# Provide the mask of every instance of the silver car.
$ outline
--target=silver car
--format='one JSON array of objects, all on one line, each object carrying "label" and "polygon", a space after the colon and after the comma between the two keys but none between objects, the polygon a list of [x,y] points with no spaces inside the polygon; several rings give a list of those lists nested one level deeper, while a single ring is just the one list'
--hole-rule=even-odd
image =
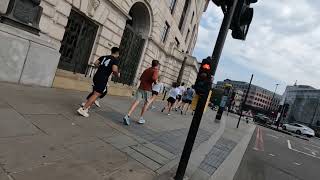
[{"label": "silver car", "polygon": [[315,131],[310,128],[304,125],[296,123],[291,123],[289,124],[283,124],[282,128],[284,129],[282,130],[286,130],[289,131],[294,132],[300,135],[305,135],[309,137],[314,137],[315,135]]}]

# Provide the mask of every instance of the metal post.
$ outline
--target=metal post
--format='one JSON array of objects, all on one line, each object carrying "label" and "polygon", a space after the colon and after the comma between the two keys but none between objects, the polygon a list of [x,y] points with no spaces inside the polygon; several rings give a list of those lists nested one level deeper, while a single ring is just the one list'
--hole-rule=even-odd
[{"label": "metal post", "polygon": [[[196,107],[195,113],[192,120],[186,141],[181,157],[177,171],[175,176],[175,180],[183,180],[188,163],[193,147],[199,127],[203,113],[209,93],[209,90],[206,94],[202,95],[200,95],[199,100]],[[217,67],[219,60],[224,44],[232,19],[238,0],[234,0],[233,3],[232,7],[229,9],[224,17],[219,33],[214,49],[213,54],[213,58],[216,60],[211,62],[211,66],[212,68],[215,63]],[[213,75],[215,74],[216,68],[215,68],[212,74]]]},{"label": "metal post", "polygon": [[280,84],[276,84],[276,87],[271,100],[271,103],[268,109],[268,115],[271,116],[271,111],[273,102],[277,89],[279,85]]},{"label": "metal post", "polygon": [[239,128],[239,125],[242,117],[243,111],[243,107],[245,106],[247,99],[251,86],[253,78],[254,75],[252,74],[248,88],[246,93],[244,101],[242,102],[240,114],[237,125],[237,128]]}]

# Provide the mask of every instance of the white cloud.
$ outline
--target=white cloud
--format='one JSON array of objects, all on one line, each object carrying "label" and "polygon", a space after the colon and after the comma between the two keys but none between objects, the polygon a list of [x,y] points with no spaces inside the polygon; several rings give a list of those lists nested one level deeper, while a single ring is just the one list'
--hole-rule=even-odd
[{"label": "white cloud", "polygon": [[[308,84],[320,88],[320,20],[320,1],[308,0],[272,0],[264,1],[260,0],[254,7],[254,18],[246,41],[233,40],[229,35],[223,52],[223,56],[237,63],[260,72],[272,78],[280,81],[284,81],[290,84],[296,80],[302,84]],[[199,56],[206,56],[211,54],[220,26],[222,19],[222,15],[220,8],[211,3],[207,11],[203,17],[199,32],[198,42],[196,48]]]}]

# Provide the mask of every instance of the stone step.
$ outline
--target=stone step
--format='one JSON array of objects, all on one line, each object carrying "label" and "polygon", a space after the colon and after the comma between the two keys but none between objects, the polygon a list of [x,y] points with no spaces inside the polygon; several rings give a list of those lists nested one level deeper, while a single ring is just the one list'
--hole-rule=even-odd
[{"label": "stone step", "polygon": [[[90,92],[92,89],[92,78],[88,77],[85,77],[84,74],[77,74],[79,73],[74,74],[73,72],[58,69],[55,76],[54,80],[53,85],[54,88],[58,88],[74,90]],[[111,81],[109,82],[108,93],[109,95],[118,96],[124,96],[128,97],[132,96],[132,95],[136,88],[131,86],[125,85],[119,83],[115,83]]]}]

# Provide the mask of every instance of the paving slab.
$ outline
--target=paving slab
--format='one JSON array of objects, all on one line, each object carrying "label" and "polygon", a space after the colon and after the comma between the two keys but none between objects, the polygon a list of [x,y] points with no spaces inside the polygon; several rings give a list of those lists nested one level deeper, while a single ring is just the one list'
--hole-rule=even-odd
[{"label": "paving slab", "polygon": [[25,118],[31,122],[45,133],[50,135],[53,136],[61,136],[72,135],[76,135],[84,133],[81,128],[72,123],[72,122],[62,115],[42,114],[44,115],[24,115]]},{"label": "paving slab", "polygon": [[1,114],[0,123],[0,138],[8,137],[21,136],[32,135],[38,133],[38,129],[35,127],[22,116],[19,113],[12,109],[4,108],[0,108],[0,116]]},{"label": "paving slab", "polygon": [[144,143],[143,145],[148,148],[158,153],[164,157],[168,159],[172,159],[176,156],[175,155],[155,145],[151,143]]},{"label": "paving slab", "polygon": [[133,145],[137,145],[139,143],[132,138],[125,135],[118,135],[116,136],[115,136],[105,139],[105,141],[111,144],[115,147],[119,149],[125,148]]},{"label": "paving slab", "polygon": [[83,164],[78,162],[71,161],[62,161],[64,162],[59,162],[54,164],[35,168],[25,171],[17,173],[13,173],[12,176],[13,176],[15,180],[104,180],[104,179],[101,174],[98,173],[94,168],[87,164]]},{"label": "paving slab", "polygon": [[152,180],[156,175],[153,171],[148,169],[144,167],[140,164],[135,161],[131,160],[120,168],[113,172],[107,175],[106,175],[104,180]]},{"label": "paving slab", "polygon": [[152,170],[152,171],[156,171],[157,169],[161,168],[161,165],[158,163],[147,157],[140,153],[129,147],[127,147],[121,150],[126,153],[131,157],[142,164],[146,167]]},{"label": "paving slab", "polygon": [[140,145],[129,146],[133,149],[147,157],[158,163],[162,165],[164,165],[169,162],[169,159],[168,159],[160,154],[148,148],[143,145],[139,144]]},{"label": "paving slab", "polygon": [[0,163],[5,170],[10,173],[24,171],[28,169],[44,165],[45,164],[52,163],[65,158],[71,157],[71,154],[63,146],[53,143],[49,138],[45,138],[37,136],[32,136],[28,137],[20,138],[18,140],[14,140],[10,138],[11,139],[2,140],[0,144]]},{"label": "paving slab", "polygon": [[82,130],[89,134],[103,139],[107,139],[113,136],[119,135],[122,133],[108,125],[103,118],[99,115],[95,113],[91,113],[90,116],[90,120],[84,119],[77,115],[66,114],[62,114],[70,120],[72,121],[73,125],[75,125],[79,126]]},{"label": "paving slab", "polygon": [[86,142],[88,143],[75,144],[68,147],[66,148],[71,151],[74,158],[86,164],[90,164],[91,167],[95,168],[95,170],[101,174],[108,174],[118,169],[124,164],[128,163],[128,158],[126,154],[121,152],[113,147],[109,144],[107,144],[102,141],[97,139],[96,141]]},{"label": "paving slab", "polygon": [[10,180],[8,176],[6,174],[2,173],[0,173],[0,180]]}]

